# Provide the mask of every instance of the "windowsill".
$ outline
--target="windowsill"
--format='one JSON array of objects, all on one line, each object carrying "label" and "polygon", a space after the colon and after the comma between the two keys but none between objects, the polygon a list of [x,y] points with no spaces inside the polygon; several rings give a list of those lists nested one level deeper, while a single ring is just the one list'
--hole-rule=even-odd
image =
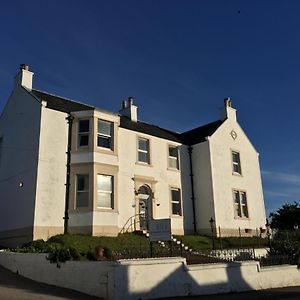
[{"label": "windowsill", "polygon": [[117,154],[115,150],[109,148],[101,147],[97,146],[96,148],[96,152],[110,155],[114,155],[117,156]]},{"label": "windowsill", "polygon": [[176,172],[180,172],[180,169],[168,167],[167,170],[170,171]]},{"label": "windowsill", "polygon": [[184,217],[182,216],[184,215],[171,214],[171,218],[179,218],[179,219]]},{"label": "windowsill", "polygon": [[248,217],[241,217],[235,216],[234,219],[239,220],[243,220],[248,221],[252,220]]},{"label": "windowsill", "polygon": [[104,212],[118,214],[119,212],[118,210],[109,208],[100,208],[98,207],[93,211],[98,212]]},{"label": "windowsill", "polygon": [[243,177],[243,175],[239,173],[235,172],[232,172],[232,175],[239,177]]},{"label": "windowsill", "polygon": [[92,208],[90,207],[78,207],[76,208],[68,210],[73,213],[75,212],[76,213],[83,213],[92,212]]},{"label": "windowsill", "polygon": [[151,164],[146,163],[137,161],[135,164],[137,165],[149,167],[153,167],[153,165]]}]

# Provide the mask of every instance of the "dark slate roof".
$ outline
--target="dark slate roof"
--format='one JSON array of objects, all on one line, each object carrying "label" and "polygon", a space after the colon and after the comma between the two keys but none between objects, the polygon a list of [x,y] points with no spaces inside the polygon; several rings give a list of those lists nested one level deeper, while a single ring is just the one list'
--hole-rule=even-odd
[{"label": "dark slate roof", "polygon": [[[199,143],[204,142],[206,137],[212,135],[224,121],[219,120],[205,125],[180,134],[160,127],[139,121],[135,122],[124,116],[120,116],[120,127],[138,132],[147,134],[172,141],[173,141],[188,145],[193,145]],[[78,111],[94,110],[95,107],[78,102],[58,96],[37,90],[33,89],[32,93],[39,99],[47,102],[46,108],[57,110],[68,113]]]},{"label": "dark slate roof", "polygon": [[32,89],[32,93],[41,100],[46,101],[47,103],[46,107],[52,109],[68,113],[78,111],[92,110],[95,109],[94,107],[71,100],[61,97],[44,92],[38,90]]},{"label": "dark slate roof", "polygon": [[225,121],[219,120],[214,122],[213,122],[197,128],[191,130],[183,133],[181,135],[181,139],[183,144],[192,145],[203,142],[206,140],[205,138],[212,135],[222,124]]},{"label": "dark slate roof", "polygon": [[128,117],[122,116],[120,118],[120,127],[131,130],[147,134],[161,138],[177,142],[182,143],[179,133],[173,132],[154,125],[153,125],[138,121],[137,122],[131,121]]}]

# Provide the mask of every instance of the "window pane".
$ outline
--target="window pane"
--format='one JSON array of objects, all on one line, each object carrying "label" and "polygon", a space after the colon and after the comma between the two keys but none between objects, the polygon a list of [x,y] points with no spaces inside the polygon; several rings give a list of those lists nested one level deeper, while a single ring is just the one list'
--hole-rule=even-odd
[{"label": "window pane", "polygon": [[169,156],[175,157],[178,158],[178,148],[176,147],[169,147]]},{"label": "window pane", "polygon": [[241,203],[243,204],[247,204],[246,195],[246,194],[242,192],[241,195]]},{"label": "window pane", "polygon": [[148,158],[148,153],[142,152],[138,152],[138,161],[142,162],[149,163]]},{"label": "window pane", "polygon": [[88,179],[88,175],[77,175],[77,191],[84,191],[88,190],[88,184],[89,186]]},{"label": "window pane", "polygon": [[89,179],[88,175],[77,175],[77,182],[76,201],[76,207],[88,207],[89,197]]},{"label": "window pane", "polygon": [[149,141],[146,139],[141,139],[139,138],[138,142],[138,146],[140,150],[148,151],[148,149]]},{"label": "window pane", "polygon": [[98,120],[98,133],[100,133],[106,135],[111,136],[112,123],[107,121],[102,120]]},{"label": "window pane", "polygon": [[97,206],[100,207],[109,208],[113,208],[112,205],[112,195],[113,194],[109,193],[98,192],[98,201]]},{"label": "window pane", "polygon": [[243,217],[246,217],[247,219],[248,215],[247,207],[248,206],[244,205],[242,207],[242,213]]},{"label": "window pane", "polygon": [[171,190],[172,197],[172,201],[175,201],[179,202],[180,200],[180,195],[179,190]]},{"label": "window pane", "polygon": [[181,214],[180,211],[180,203],[172,203],[172,214],[176,215],[180,215]]},{"label": "window pane", "polygon": [[79,135],[79,146],[88,146],[89,140],[89,135]]},{"label": "window pane", "polygon": [[97,144],[99,147],[110,148],[111,148],[111,139],[110,137],[98,136],[97,142],[98,140]]},{"label": "window pane", "polygon": [[176,158],[170,157],[169,158],[169,167],[171,168],[178,169],[178,160]]},{"label": "window pane", "polygon": [[79,123],[79,133],[85,132],[89,132],[89,120],[80,120]]},{"label": "window pane", "polygon": [[235,152],[232,152],[232,156],[233,162],[239,163],[239,153]]},{"label": "window pane", "polygon": [[112,176],[98,175],[97,179],[98,183],[98,191],[103,191],[112,192]]},{"label": "window pane", "polygon": [[240,173],[240,169],[239,165],[235,164],[233,164],[233,168],[234,172],[239,173]]}]

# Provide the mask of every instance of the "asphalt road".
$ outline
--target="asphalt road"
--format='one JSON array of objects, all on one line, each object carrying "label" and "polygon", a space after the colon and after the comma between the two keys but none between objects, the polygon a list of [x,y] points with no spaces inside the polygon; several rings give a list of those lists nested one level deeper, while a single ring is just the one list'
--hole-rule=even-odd
[{"label": "asphalt road", "polygon": [[198,296],[181,297],[171,298],[165,298],[160,300],[218,300],[300,300],[300,286],[296,287],[292,287],[275,289],[256,291],[253,291],[240,293],[236,293],[216,295]]},{"label": "asphalt road", "polygon": [[74,300],[95,300],[100,298],[93,297],[74,291],[62,288],[52,286],[40,283],[27,279],[12,272],[0,266],[0,300],[47,300],[45,299],[53,300]]}]

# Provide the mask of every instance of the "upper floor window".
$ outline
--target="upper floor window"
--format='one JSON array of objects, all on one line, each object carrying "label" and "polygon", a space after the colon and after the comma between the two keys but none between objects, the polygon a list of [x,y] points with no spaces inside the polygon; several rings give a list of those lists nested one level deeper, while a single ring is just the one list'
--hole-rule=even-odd
[{"label": "upper floor window", "polygon": [[100,147],[111,149],[113,149],[113,123],[108,121],[100,120],[98,120],[98,125],[97,142],[97,146]]},{"label": "upper floor window", "polygon": [[149,144],[149,140],[144,138],[138,138],[138,161],[141,162],[149,164],[150,162]]},{"label": "upper floor window", "polygon": [[240,174],[241,174],[241,169],[240,156],[239,152],[233,151],[232,152],[232,159],[233,169],[233,173]]},{"label": "upper floor window", "polygon": [[181,208],[181,202],[180,189],[175,188],[171,188],[171,203],[172,215],[182,215]]},{"label": "upper floor window", "polygon": [[89,138],[90,124],[89,120],[79,120],[78,133],[78,146],[81,147],[88,146],[89,144]]},{"label": "upper floor window", "polygon": [[242,191],[234,190],[233,192],[234,198],[235,212],[235,216],[241,218],[247,218],[249,217],[248,213],[247,200],[246,192]]},{"label": "upper floor window", "polygon": [[168,161],[169,167],[175,169],[179,169],[179,165],[178,152],[178,147],[173,146],[169,146],[169,152]]},{"label": "upper floor window", "polygon": [[97,177],[97,207],[100,208],[114,208],[113,199],[113,176],[108,175],[104,175],[98,174]]},{"label": "upper floor window", "polygon": [[77,175],[76,178],[76,207],[88,207],[89,199],[89,176],[87,175]]}]

